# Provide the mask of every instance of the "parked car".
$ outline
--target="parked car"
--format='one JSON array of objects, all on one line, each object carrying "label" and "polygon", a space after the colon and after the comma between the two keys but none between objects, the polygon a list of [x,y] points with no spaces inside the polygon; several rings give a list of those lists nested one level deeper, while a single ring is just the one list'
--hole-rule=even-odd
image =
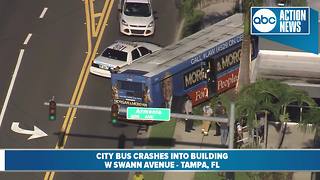
[{"label": "parked car", "polygon": [[154,34],[155,24],[152,7],[151,4],[150,0],[119,0],[119,3],[118,8],[120,12],[120,17],[119,21],[120,25],[120,32],[126,35],[147,36]]},{"label": "parked car", "polygon": [[90,68],[91,73],[96,75],[110,78],[111,76],[111,71],[115,70],[116,68],[120,68],[128,64],[129,64],[138,59],[152,53],[161,49],[161,47],[150,43],[142,42],[117,41],[111,45],[104,50],[99,56],[95,58]]}]

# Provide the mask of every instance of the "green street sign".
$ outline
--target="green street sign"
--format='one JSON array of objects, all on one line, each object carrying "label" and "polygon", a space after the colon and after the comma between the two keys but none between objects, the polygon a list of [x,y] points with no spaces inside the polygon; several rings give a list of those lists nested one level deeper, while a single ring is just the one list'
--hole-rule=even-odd
[{"label": "green street sign", "polygon": [[127,119],[140,120],[146,120],[163,121],[170,121],[170,109],[166,108],[148,108],[132,107],[128,107],[127,110]]}]

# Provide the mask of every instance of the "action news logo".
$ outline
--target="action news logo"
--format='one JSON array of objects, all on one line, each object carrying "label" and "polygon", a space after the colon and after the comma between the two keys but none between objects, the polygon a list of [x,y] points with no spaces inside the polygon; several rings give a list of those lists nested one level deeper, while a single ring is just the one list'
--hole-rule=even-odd
[{"label": "action news logo", "polygon": [[254,35],[308,35],[310,31],[310,9],[307,7],[288,7],[280,8],[274,7],[270,8],[266,7],[251,7],[251,34]]},{"label": "action news logo", "polygon": [[253,24],[256,29],[261,32],[269,32],[275,28],[277,21],[276,15],[270,10],[268,9],[259,9],[254,15],[252,21]]}]

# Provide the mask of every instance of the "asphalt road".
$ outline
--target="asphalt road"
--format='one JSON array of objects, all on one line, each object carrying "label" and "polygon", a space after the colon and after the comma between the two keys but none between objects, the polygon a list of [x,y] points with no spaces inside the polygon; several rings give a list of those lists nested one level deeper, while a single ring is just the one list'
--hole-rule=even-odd
[{"label": "asphalt road", "polygon": [[[68,116],[67,109],[58,108],[57,121],[48,121],[48,108],[42,104],[54,95],[57,102],[68,103],[72,100],[72,96],[76,94],[79,104],[102,106],[110,105],[110,80],[89,74],[87,81],[86,76],[82,76],[83,88],[79,94],[74,92],[84,63],[89,62],[86,58],[96,48],[98,53],[114,41],[120,39],[127,39],[137,41],[148,41],[164,46],[173,42],[177,27],[178,13],[173,0],[169,1],[153,0],[153,7],[156,12],[156,32],[154,36],[149,38],[135,38],[123,36],[119,32],[117,2],[115,0],[106,27],[100,29],[97,37],[90,36],[92,41],[88,42],[87,25],[84,2],[79,0],[59,1],[44,1],[36,0],[25,2],[14,0],[0,1],[0,40],[0,50],[2,54],[0,61],[1,65],[0,78],[0,105],[2,109],[9,86],[21,49],[24,49],[21,63],[4,116],[0,129],[0,148],[55,148],[58,141],[58,133],[65,122],[69,129],[63,148],[117,148],[117,137],[123,132],[127,138],[134,139],[136,136],[136,126],[114,127],[110,124],[109,113],[85,110],[71,111],[72,122]],[[127,173],[0,173],[0,179],[112,179],[127,179]],[[48,136],[37,139],[27,140],[30,135],[14,133],[11,129],[12,122],[19,122],[21,128],[32,130],[34,125],[46,132]],[[101,12],[104,2],[98,1],[93,5],[97,12]],[[38,18],[45,7],[49,7],[43,19]],[[26,45],[23,44],[29,32],[33,34]],[[126,147],[131,148],[134,141],[126,142]],[[91,42],[92,50],[87,48]],[[98,25],[98,17],[95,21]]]}]

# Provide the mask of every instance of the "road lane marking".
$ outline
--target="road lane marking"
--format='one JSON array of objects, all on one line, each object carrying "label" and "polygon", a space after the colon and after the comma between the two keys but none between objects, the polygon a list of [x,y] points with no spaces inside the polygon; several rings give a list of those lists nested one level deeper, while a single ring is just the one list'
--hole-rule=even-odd
[{"label": "road lane marking", "polygon": [[31,135],[28,139],[28,140],[42,137],[49,136],[46,133],[36,126],[34,126],[34,130],[29,130],[20,128],[19,126],[19,122],[13,122],[11,126],[11,130],[15,132],[20,134],[24,134]]},{"label": "road lane marking", "polygon": [[49,8],[45,7],[39,17],[41,20],[45,15],[45,14],[48,9]]},{"label": "road lane marking", "polygon": [[[74,104],[74,102],[79,92],[79,88],[82,81],[82,78],[85,72],[88,62],[90,62],[90,59],[92,51],[91,30],[90,16],[89,5],[88,0],[85,0],[85,8],[86,20],[87,34],[88,50],[87,55],[78,80],[73,94],[72,97],[70,104]],[[61,129],[61,132],[66,132],[67,124],[69,123],[70,117],[70,113],[73,112],[74,109],[72,108],[68,108],[68,111],[65,117],[63,125]],[[48,179],[52,180],[54,178],[55,172],[46,172],[44,178],[44,180],[48,180]],[[59,149],[58,144],[58,142],[55,147],[55,149]],[[63,142],[63,146],[60,148],[63,148],[65,142]]]},{"label": "road lane marking", "polygon": [[[78,81],[77,82],[76,87],[73,94],[71,99],[70,104],[74,104],[80,85],[82,81],[81,79],[82,79],[87,62],[90,58],[92,50],[91,39],[90,19],[89,9],[87,0],[85,0],[85,8],[86,20],[87,34],[87,38],[88,52],[85,59],[84,64],[81,70]],[[68,108],[67,114],[65,116],[63,124],[60,131],[63,132],[66,130],[67,124],[70,118],[70,115],[73,109],[74,108]],[[55,172],[46,172],[44,178],[44,180],[53,179]],[[58,144],[58,142],[55,146],[55,149],[59,149]]]},{"label": "road lane marking", "polygon": [[[100,17],[98,23],[96,27],[96,30],[94,35],[97,36],[100,31],[101,31],[101,27],[103,23],[103,21],[105,18],[106,17],[103,17],[107,15],[111,13],[110,12],[106,12],[110,10],[109,7],[108,3],[105,3]],[[113,5],[113,1],[115,0],[112,0],[112,3]],[[112,4],[111,8],[113,6]]]},{"label": "road lane marking", "polygon": [[[75,94],[77,98],[75,103],[76,105],[79,104],[86,82],[88,78],[89,72],[89,67],[94,59],[102,38],[102,35],[104,31],[105,26],[102,30],[101,28],[101,32],[98,37],[93,51],[89,51],[90,53],[90,58],[88,64],[85,64],[88,66],[82,69],[85,70],[84,76],[81,76],[82,78],[78,80],[82,80],[80,88],[80,90],[76,93]],[[67,121],[68,126],[65,132],[68,134],[70,130],[72,124],[77,110],[76,108],[72,108],[72,113],[70,118],[69,116],[69,121]],[[106,13],[108,14],[105,16],[104,23],[105,23],[108,21],[113,4],[113,0],[109,2],[108,10]],[[62,147],[64,147],[68,137],[68,135],[66,135]],[[56,147],[58,147],[57,145]]]},{"label": "road lane marking", "polygon": [[91,31],[93,36],[95,37],[97,36],[94,36],[95,32],[95,24],[94,26],[95,22],[95,19],[93,15],[94,15],[94,8],[93,1],[91,0],[89,0],[89,4],[88,4],[90,11],[90,15],[91,21],[90,19],[91,25]]},{"label": "road lane marking", "polygon": [[[91,45],[91,36],[95,37],[91,34],[90,27],[91,27],[89,9],[90,9],[88,0],[85,0],[86,22],[87,27],[88,45],[88,54],[87,54],[85,62],[82,68],[81,73],[78,80],[77,85],[72,97],[72,103],[69,104],[74,104],[75,102],[75,105],[79,104],[85,86],[88,78],[89,72],[89,68],[91,64],[94,59],[102,38],[102,35],[106,26],[103,26],[98,34],[98,37],[93,51],[92,52]],[[67,135],[70,131],[72,124],[76,114],[77,109],[75,108],[69,108],[61,130],[61,131],[66,133],[62,146],[59,148],[63,149],[67,141],[68,135]],[[107,9],[103,23],[106,24],[110,16],[110,15],[114,0],[111,0],[108,4]],[[52,180],[54,178],[55,172],[46,172],[44,179],[46,180],[48,179]],[[57,142],[55,149],[59,149],[58,143]],[[70,115],[71,112],[71,117]]]},{"label": "road lane marking", "polygon": [[[89,72],[89,67],[85,69],[86,71],[83,79],[83,83],[81,85],[80,90],[75,103],[77,105],[79,104],[88,78]],[[98,50],[102,37],[104,30],[106,26],[103,26],[103,28],[101,28],[101,30],[97,39],[93,52],[92,52],[89,65],[91,65],[91,64],[95,57],[95,55]],[[67,141],[68,137],[68,135],[67,135],[70,131],[74,118],[76,114],[77,109],[75,108],[74,108],[71,115],[70,120],[70,121],[68,124],[66,131],[66,134],[63,144],[63,147]],[[110,16],[110,15],[114,0],[110,0],[107,12],[105,13],[107,13],[103,22],[105,24],[106,24]]]},{"label": "road lane marking", "polygon": [[32,33],[29,33],[26,38],[23,44],[26,45],[27,45],[27,44],[29,41],[32,35]]},{"label": "road lane marking", "polygon": [[[90,62],[90,59],[92,52],[91,36],[90,21],[89,6],[87,0],[85,2],[86,20],[87,21],[88,21],[86,25],[87,27],[87,34],[88,48],[88,52],[80,74],[78,79],[76,87],[72,96],[72,102],[71,100],[70,104],[75,104],[75,100],[76,100],[79,93],[79,91],[81,84],[82,84],[84,75],[87,67]],[[74,108],[68,108],[68,112],[64,121],[63,125],[61,129],[61,132],[66,132],[67,125],[69,122],[70,118],[70,114],[73,112]],[[55,148],[58,149],[58,143],[57,143]]]},{"label": "road lane marking", "polygon": [[4,117],[4,116],[8,103],[9,100],[11,95],[12,91],[15,81],[22,59],[24,53],[24,49],[21,49],[19,54],[17,64],[16,64],[14,72],[10,83],[9,88],[7,92],[7,94],[2,108],[0,116],[0,128]]},{"label": "road lane marking", "polygon": [[[67,121],[67,117],[65,120],[64,125],[67,124],[67,128],[65,132],[66,135],[65,136],[61,149],[64,148],[68,138],[68,135],[67,135],[70,131],[72,125],[77,109],[75,108],[70,108],[72,112],[71,116]],[[89,72],[89,67],[86,68],[81,70],[85,70],[85,77],[81,78],[83,80],[82,82],[80,91],[76,94],[76,90],[74,94],[74,95],[77,95],[77,97],[75,104],[79,104],[86,82],[88,78]],[[97,51],[102,38],[102,35],[106,26],[104,26],[102,27],[100,32],[95,45],[93,53],[91,52],[93,51],[88,51],[90,54],[90,58],[89,65],[91,65],[91,63],[95,57],[95,55],[94,55]],[[108,10],[103,22],[106,24],[109,18],[113,4],[114,0],[111,0],[110,3]],[[47,172],[45,175],[45,180],[50,179],[48,180],[53,180],[55,173],[56,172]],[[88,24],[87,22],[87,27],[89,31],[90,29],[90,21],[88,18],[89,22]],[[90,37],[87,38],[91,38],[90,33],[90,31],[87,32]],[[58,144],[57,144],[55,148],[58,149],[59,149]],[[87,3],[87,0],[84,2]]]},{"label": "road lane marking", "polygon": [[95,19],[97,17],[99,17],[103,14],[101,13],[95,13],[94,15]]},{"label": "road lane marking", "polygon": [[[93,0],[89,0],[90,12],[91,18],[92,34],[93,37],[97,37],[99,32],[101,31],[101,27],[103,22],[105,18],[104,16],[107,15],[107,10],[108,12],[110,2],[108,3],[105,2],[104,6],[101,13],[95,13],[94,8]],[[96,23],[95,18],[96,18],[99,17],[98,23]]]}]

